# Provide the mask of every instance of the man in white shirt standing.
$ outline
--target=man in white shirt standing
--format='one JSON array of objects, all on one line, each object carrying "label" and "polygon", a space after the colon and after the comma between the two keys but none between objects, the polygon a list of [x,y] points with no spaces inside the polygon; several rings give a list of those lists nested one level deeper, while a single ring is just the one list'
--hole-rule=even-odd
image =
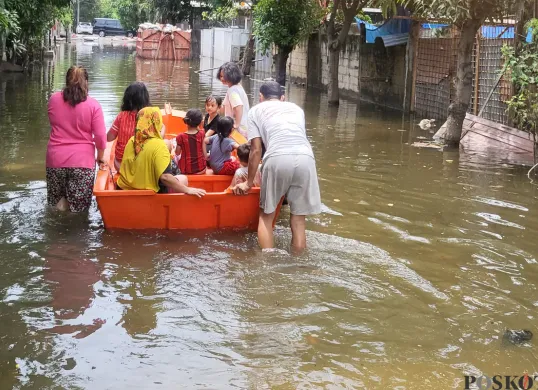
[{"label": "man in white shirt standing", "polygon": [[296,253],[306,249],[305,216],[321,213],[321,202],[314,155],[306,135],[304,111],[295,104],[282,101],[283,94],[281,86],[277,82],[269,81],[260,86],[260,103],[251,109],[248,115],[248,139],[251,143],[251,148],[248,167],[248,180],[232,188],[235,194],[246,194],[252,188],[258,167],[261,160],[262,141],[266,148],[262,168],[262,180],[260,194],[260,213],[258,231],[259,244],[263,249],[274,248],[273,223],[276,210],[282,197],[286,196],[291,211],[292,251]]}]

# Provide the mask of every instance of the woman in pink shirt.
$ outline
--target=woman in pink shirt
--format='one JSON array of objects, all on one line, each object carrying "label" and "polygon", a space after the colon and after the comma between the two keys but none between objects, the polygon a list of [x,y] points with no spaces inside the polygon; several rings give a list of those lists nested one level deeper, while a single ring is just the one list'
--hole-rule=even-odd
[{"label": "woman in pink shirt", "polygon": [[[88,210],[91,204],[96,161],[100,164],[104,164],[103,157],[106,146],[106,131],[103,114],[100,104],[94,99],[88,96],[88,73],[84,68],[73,66],[68,70],[66,77],[66,85],[63,91],[54,93],[51,97],[48,104],[48,114],[51,127],[51,133],[47,149],[46,162],[47,200],[49,205],[64,209],[67,201],[70,212],[82,212]],[[97,148],[97,159],[95,154]]]}]

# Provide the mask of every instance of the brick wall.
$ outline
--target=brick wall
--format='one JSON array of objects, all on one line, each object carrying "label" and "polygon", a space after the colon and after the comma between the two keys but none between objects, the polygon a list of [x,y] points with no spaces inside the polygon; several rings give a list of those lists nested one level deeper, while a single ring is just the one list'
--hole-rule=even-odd
[{"label": "brick wall", "polygon": [[302,83],[306,83],[307,75],[308,53],[308,45],[306,41],[299,44],[290,55],[288,62],[288,77],[297,82]]}]

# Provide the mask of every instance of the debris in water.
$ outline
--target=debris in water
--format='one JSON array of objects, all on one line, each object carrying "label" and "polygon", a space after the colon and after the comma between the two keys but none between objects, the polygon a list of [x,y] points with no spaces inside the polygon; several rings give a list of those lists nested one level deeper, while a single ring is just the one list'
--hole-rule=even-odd
[{"label": "debris in water", "polygon": [[452,160],[444,160],[448,163],[452,163],[454,161]]},{"label": "debris in water", "polygon": [[530,341],[533,337],[533,333],[529,330],[524,329],[522,330],[516,330],[506,329],[503,338],[503,345],[511,344],[516,345],[520,345],[526,343],[524,342]]},{"label": "debris in water", "polygon": [[393,207],[395,205],[391,203],[388,204],[389,207]]},{"label": "debris in water", "polygon": [[424,119],[420,121],[418,125],[422,130],[427,130],[431,128],[431,127],[435,127],[435,119]]},{"label": "debris in water", "polygon": [[340,202],[340,200],[338,199],[334,199],[335,202]]},{"label": "debris in water", "polygon": [[411,146],[415,147],[424,148],[429,148],[440,149],[444,146],[434,141],[430,141],[424,142],[416,141],[418,142],[414,142]]}]

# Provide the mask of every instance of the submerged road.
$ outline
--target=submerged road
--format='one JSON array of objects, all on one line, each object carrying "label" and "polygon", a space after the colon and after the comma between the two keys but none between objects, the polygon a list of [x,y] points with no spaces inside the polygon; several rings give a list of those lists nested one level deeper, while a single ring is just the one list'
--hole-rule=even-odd
[{"label": "submerged road", "polygon": [[[325,213],[308,220],[310,251],[302,257],[292,257],[283,252],[263,254],[257,249],[255,234],[239,232],[157,232],[105,231],[95,204],[87,217],[47,212],[44,160],[49,131],[46,106],[51,91],[61,89],[67,68],[75,62],[88,68],[90,75],[90,94],[101,102],[109,126],[118,112],[124,89],[133,80],[146,82],[154,105],[164,106],[165,101],[180,109],[200,107],[209,93],[224,95],[224,87],[210,74],[194,72],[217,65],[208,58],[195,63],[151,62],[135,58],[132,46],[78,43],[60,47],[58,58],[30,77],[19,75],[0,76],[0,323],[0,388],[164,389],[185,388],[231,389],[362,388],[432,389],[464,388],[464,374],[519,375],[538,371],[534,347],[504,348],[501,341],[505,328],[537,330],[538,233],[537,186],[526,179],[526,169],[478,154],[416,149],[408,145],[429,134],[398,114],[344,100],[338,109],[328,108],[326,94],[291,85],[287,98],[305,108],[309,136],[315,152]],[[285,210],[276,232],[278,248],[287,249],[290,238]],[[254,105],[260,83],[246,80],[244,85]]]}]

